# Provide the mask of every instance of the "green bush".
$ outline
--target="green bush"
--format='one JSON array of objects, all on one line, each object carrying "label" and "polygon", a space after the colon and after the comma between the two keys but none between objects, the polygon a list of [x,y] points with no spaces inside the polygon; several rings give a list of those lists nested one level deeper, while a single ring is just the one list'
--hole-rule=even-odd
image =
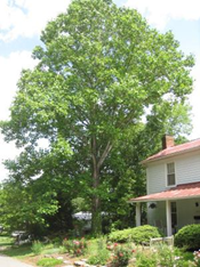
[{"label": "green bush", "polygon": [[59,259],[49,258],[42,258],[44,259],[40,259],[37,263],[38,266],[49,267],[53,267],[55,266],[63,263],[63,261]]},{"label": "green bush", "polygon": [[180,229],[176,235],[175,236],[175,246],[185,248],[189,250],[196,250],[200,248],[200,225],[198,224],[190,224],[192,225],[187,225]]},{"label": "green bush", "polygon": [[108,238],[110,241],[114,242],[118,242],[123,243],[129,241],[133,242],[136,244],[140,244],[143,242],[149,242],[150,238],[155,238],[160,237],[162,236],[158,229],[156,227],[148,225],[143,225],[145,226],[141,226],[133,228],[122,230],[118,230],[111,233],[110,234]]}]

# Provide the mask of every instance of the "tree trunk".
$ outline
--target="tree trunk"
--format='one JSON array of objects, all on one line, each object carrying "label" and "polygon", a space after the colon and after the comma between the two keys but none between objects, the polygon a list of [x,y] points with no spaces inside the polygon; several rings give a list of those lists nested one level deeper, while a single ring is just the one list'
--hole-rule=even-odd
[{"label": "tree trunk", "polygon": [[93,136],[91,142],[92,156],[93,172],[92,176],[93,182],[93,189],[92,208],[92,232],[94,235],[98,235],[102,233],[102,226],[101,201],[100,197],[98,193],[98,189],[100,182],[100,169],[109,153],[112,148],[112,146],[110,142],[107,143],[103,152],[99,158],[96,156],[99,154],[97,150],[97,145],[96,136]]},{"label": "tree trunk", "polygon": [[100,198],[96,193],[96,189],[98,189],[99,183],[99,170],[97,166],[92,166],[94,167],[93,176],[93,185],[94,193],[92,201],[92,232],[94,235],[98,235],[102,233],[102,226],[101,209],[101,203]]}]

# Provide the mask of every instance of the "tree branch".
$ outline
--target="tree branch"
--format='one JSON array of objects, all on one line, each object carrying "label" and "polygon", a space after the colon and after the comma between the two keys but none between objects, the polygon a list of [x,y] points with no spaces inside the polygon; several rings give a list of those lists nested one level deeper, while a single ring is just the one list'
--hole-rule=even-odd
[{"label": "tree branch", "polygon": [[103,153],[102,154],[97,164],[98,169],[100,169],[100,168],[108,155],[111,150],[113,146],[109,140],[108,142]]}]

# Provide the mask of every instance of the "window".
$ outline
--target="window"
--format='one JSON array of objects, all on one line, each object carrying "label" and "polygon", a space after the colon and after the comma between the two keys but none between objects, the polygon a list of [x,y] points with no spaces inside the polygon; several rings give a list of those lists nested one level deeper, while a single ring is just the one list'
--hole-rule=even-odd
[{"label": "window", "polygon": [[176,202],[171,202],[171,215],[172,229],[174,235],[176,233],[177,219],[177,207]]},{"label": "window", "polygon": [[168,163],[167,166],[167,186],[171,186],[175,185],[175,167],[174,163]]}]

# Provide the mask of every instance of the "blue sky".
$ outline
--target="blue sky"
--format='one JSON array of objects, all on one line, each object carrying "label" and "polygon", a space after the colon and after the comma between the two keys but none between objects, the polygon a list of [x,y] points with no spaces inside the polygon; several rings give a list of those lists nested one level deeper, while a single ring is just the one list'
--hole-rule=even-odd
[{"label": "blue sky", "polygon": [[[65,11],[71,0],[0,0],[0,70],[1,74],[0,85],[0,120],[6,120],[9,116],[9,108],[16,91],[16,83],[19,78],[22,68],[33,68],[35,63],[31,57],[31,53],[34,47],[40,43],[40,35],[41,31],[45,26],[48,21],[54,18],[61,12]],[[165,1],[157,0],[112,0],[118,5],[137,9],[145,17],[152,27],[156,27],[159,31],[164,32],[171,29],[180,44],[181,49],[187,54],[192,53],[196,59],[196,64],[191,74],[195,80],[193,93],[190,98],[190,102],[193,108],[193,125],[194,129],[189,137],[191,139],[200,138],[200,104],[199,106],[200,93],[200,4],[199,0],[169,0]],[[17,154],[14,144],[6,144],[0,134],[0,163],[3,159],[12,158]],[[5,178],[6,172],[2,164],[0,164],[0,179]]]}]

